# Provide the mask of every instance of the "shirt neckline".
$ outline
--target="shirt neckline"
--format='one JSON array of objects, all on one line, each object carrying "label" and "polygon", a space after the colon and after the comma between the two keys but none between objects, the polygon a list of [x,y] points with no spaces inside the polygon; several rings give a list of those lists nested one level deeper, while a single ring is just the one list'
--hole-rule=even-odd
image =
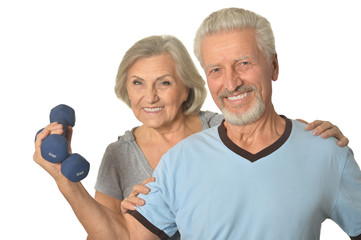
[{"label": "shirt neckline", "polygon": [[291,133],[292,127],[292,121],[286,117],[284,116],[280,116],[285,119],[286,123],[285,129],[283,133],[278,140],[277,139],[274,143],[255,154],[251,153],[244,149],[238,146],[229,139],[226,129],[224,125],[224,119],[218,128],[218,132],[221,140],[226,147],[235,153],[251,162],[254,162],[258,160],[271,154],[281,147],[287,140],[289,137]]}]

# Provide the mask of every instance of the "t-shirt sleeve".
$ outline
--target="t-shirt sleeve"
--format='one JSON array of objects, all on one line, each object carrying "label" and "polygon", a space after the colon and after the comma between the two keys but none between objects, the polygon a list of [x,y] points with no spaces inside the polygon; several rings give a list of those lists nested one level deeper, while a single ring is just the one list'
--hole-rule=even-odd
[{"label": "t-shirt sleeve", "polygon": [[98,172],[97,180],[95,185],[95,189],[99,192],[103,193],[117,199],[121,200],[124,198],[121,186],[119,174],[115,163],[114,162],[115,157],[114,159],[112,148],[111,146],[112,145],[108,146],[103,156],[103,158],[100,166]]},{"label": "t-shirt sleeve", "polygon": [[146,204],[143,206],[138,206],[136,211],[131,214],[144,226],[162,239],[168,239],[164,236],[172,236],[176,233],[177,229],[175,221],[175,215],[173,211],[173,201],[174,197],[172,196],[174,191],[168,191],[173,189],[174,181],[171,176],[170,172],[165,163],[166,161],[166,156],[164,156],[158,165],[153,175],[157,180],[146,185],[152,190],[146,195],[139,195],[139,197],[145,200]]},{"label": "t-shirt sleeve", "polygon": [[361,174],[360,169],[355,160],[353,154],[351,150],[349,150],[347,158],[343,171],[340,182],[339,191],[336,203],[334,208],[331,214],[330,218],[338,224],[352,239],[361,239]]}]

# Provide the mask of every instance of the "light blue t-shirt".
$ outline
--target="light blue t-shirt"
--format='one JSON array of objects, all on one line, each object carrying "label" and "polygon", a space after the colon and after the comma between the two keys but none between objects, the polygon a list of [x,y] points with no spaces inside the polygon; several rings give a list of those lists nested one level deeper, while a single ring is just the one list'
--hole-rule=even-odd
[{"label": "light blue t-shirt", "polygon": [[133,214],[143,225],[163,239],[179,230],[182,239],[236,239],[259,240],[308,240],[319,239],[321,224],[326,218],[333,219],[349,236],[357,236],[361,234],[361,173],[349,147],[340,148],[335,143],[336,139],[321,139],[304,130],[304,124],[286,119],[286,129],[282,136],[272,145],[256,154],[252,154],[238,147],[228,138],[223,124],[196,134],[182,141],[165,154],[155,171],[156,182],[148,184],[152,191],[147,195],[139,196],[146,201],[145,206],[139,207]]}]

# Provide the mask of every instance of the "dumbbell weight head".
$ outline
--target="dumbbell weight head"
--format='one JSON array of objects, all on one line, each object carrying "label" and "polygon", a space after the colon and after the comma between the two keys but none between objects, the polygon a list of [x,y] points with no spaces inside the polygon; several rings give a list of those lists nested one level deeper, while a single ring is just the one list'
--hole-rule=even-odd
[{"label": "dumbbell weight head", "polygon": [[62,136],[57,134],[52,134],[48,136],[42,141],[41,150],[41,154],[44,159],[48,161],[53,163],[57,163],[61,162],[67,158],[69,154],[68,153],[68,143],[66,139]]},{"label": "dumbbell weight head", "polygon": [[90,165],[88,161],[79,154],[75,153],[74,154],[70,154],[62,163],[61,168],[61,173],[69,180],[73,182],[78,182],[85,178],[88,174],[89,173]]},{"label": "dumbbell weight head", "polygon": [[64,104],[60,104],[53,108],[50,112],[50,123],[54,122],[58,122],[58,123],[63,125],[63,134],[61,135],[65,136],[68,125],[69,126],[73,127],[75,124],[75,113],[74,109]]}]

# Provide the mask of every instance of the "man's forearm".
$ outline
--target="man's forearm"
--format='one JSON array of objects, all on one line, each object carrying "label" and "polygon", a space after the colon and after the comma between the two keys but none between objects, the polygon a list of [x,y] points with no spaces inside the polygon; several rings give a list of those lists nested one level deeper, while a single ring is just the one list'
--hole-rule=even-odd
[{"label": "man's forearm", "polygon": [[99,203],[93,198],[90,195],[86,190],[80,182],[76,183],[66,182],[64,183],[58,184],[59,189],[71,206],[78,219],[81,223],[89,235],[93,240],[102,239],[129,239],[129,235],[126,226],[124,217],[120,214],[116,214]]}]

